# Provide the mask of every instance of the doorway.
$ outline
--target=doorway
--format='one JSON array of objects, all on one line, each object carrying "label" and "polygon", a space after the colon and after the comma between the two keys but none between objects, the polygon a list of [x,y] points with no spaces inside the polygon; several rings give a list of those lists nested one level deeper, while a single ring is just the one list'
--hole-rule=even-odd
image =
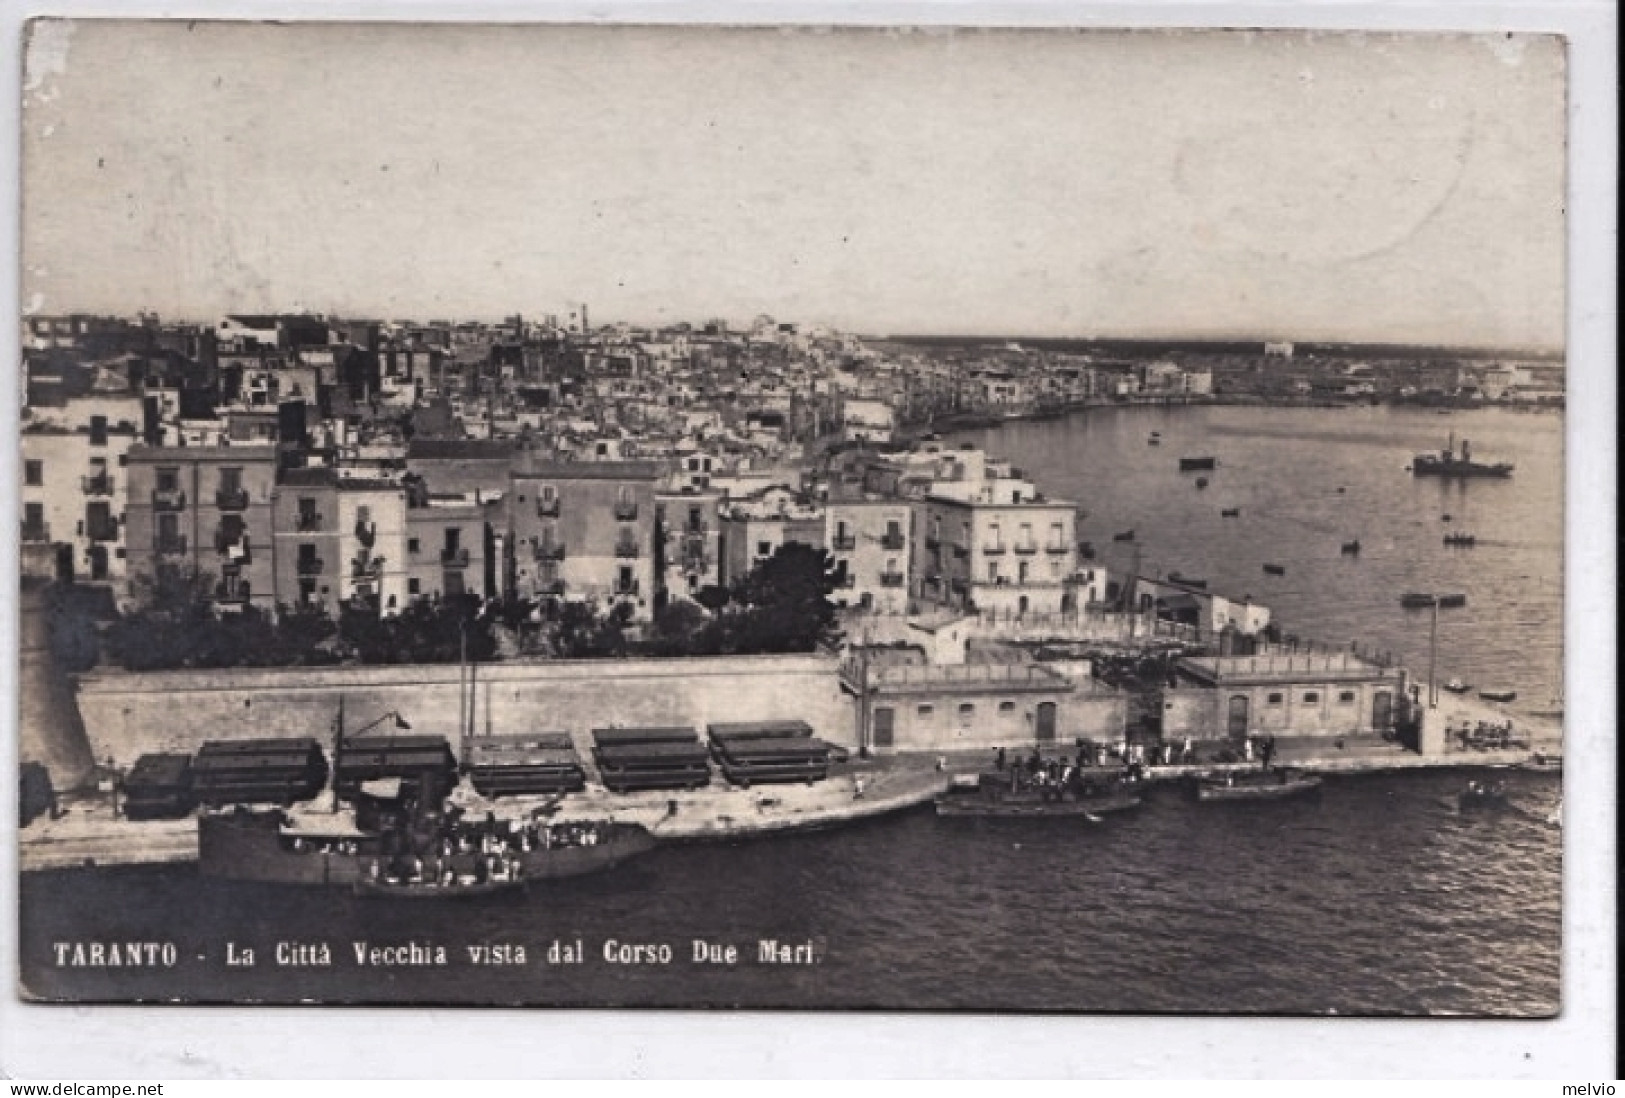
[{"label": "doorway", "polygon": [[1056,702],[1043,702],[1037,705],[1035,724],[1036,739],[1042,743],[1053,743],[1056,738]]},{"label": "doorway", "polygon": [[1230,698],[1228,708],[1228,719],[1227,730],[1230,737],[1237,739],[1244,738],[1248,732],[1249,720],[1249,697],[1242,695],[1235,695]]}]

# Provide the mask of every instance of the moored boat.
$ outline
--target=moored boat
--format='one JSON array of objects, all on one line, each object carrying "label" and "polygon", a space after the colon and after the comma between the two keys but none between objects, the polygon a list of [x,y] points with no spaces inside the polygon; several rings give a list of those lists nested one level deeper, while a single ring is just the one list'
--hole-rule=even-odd
[{"label": "moored boat", "polygon": [[1452,533],[1444,536],[1443,541],[1446,546],[1469,547],[1476,545],[1476,536],[1468,533]]},{"label": "moored boat", "polygon": [[1210,456],[1197,456],[1195,457],[1180,457],[1179,462],[1179,470],[1184,471],[1213,470],[1217,464],[1217,458]]},{"label": "moored boat", "polygon": [[1276,576],[1284,576],[1286,571],[1284,565],[1270,563],[1266,563],[1262,566],[1264,573]]},{"label": "moored boat", "polygon": [[1464,694],[1472,689],[1472,684],[1464,681],[1458,678],[1453,678],[1442,684],[1442,688],[1450,692],[1458,694]]},{"label": "moored boat", "polygon": [[1509,689],[1482,689],[1478,691],[1480,698],[1488,701],[1504,703],[1514,701],[1517,697],[1517,691]]},{"label": "moored boat", "polygon": [[1321,778],[1315,775],[1282,769],[1276,770],[1253,771],[1216,778],[1200,780],[1196,783],[1197,800],[1207,801],[1274,800],[1309,794],[1318,789],[1322,783]]},{"label": "moored boat", "polygon": [[1135,538],[1135,532],[1132,528],[1128,530],[1113,535],[1113,540],[1119,542],[1132,542]]},{"label": "moored boat", "polygon": [[1221,510],[1221,517],[1238,517],[1240,513],[1240,508],[1225,508]]},{"label": "moored boat", "polygon": [[1361,551],[1361,545],[1359,539],[1354,540],[1342,543],[1340,552],[1344,555],[1353,555],[1357,556]]},{"label": "moored boat", "polygon": [[1511,476],[1514,467],[1511,463],[1501,462],[1489,463],[1472,460],[1470,441],[1464,439],[1458,457],[1452,433],[1446,447],[1436,453],[1417,454],[1413,459],[1411,469],[1413,475],[1418,476],[1507,478]]},{"label": "moored boat", "polygon": [[1045,787],[1022,781],[1010,772],[993,772],[980,775],[973,786],[956,783],[935,801],[938,816],[973,816],[1019,818],[1050,817],[1076,817],[1093,818],[1138,807],[1141,802],[1133,783],[1115,780],[1101,787],[1075,782],[1065,787],[1051,786]]}]

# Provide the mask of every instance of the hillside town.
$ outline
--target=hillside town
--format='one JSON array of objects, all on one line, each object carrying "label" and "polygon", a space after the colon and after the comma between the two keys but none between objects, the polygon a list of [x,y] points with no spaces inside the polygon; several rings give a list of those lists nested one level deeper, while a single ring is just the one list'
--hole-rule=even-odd
[{"label": "hillside town", "polygon": [[[585,305],[565,321],[385,323],[290,315],[231,315],[205,326],[83,316],[30,318],[24,352],[22,555],[24,576],[106,593],[102,619],[143,610],[162,577],[185,576],[213,619],[389,621],[454,605],[505,624],[482,657],[823,652],[844,659],[838,679],[862,704],[849,731],[864,748],[927,749],[1096,735],[1125,742],[1131,724],[1221,741],[1236,730],[1213,685],[1242,673],[1265,715],[1287,687],[1317,700],[1276,731],[1391,735],[1407,701],[1404,674],[1384,658],[1339,651],[1292,663],[1267,606],[1168,575],[1110,575],[1078,532],[1084,501],[1058,499],[998,454],[942,440],[933,430],[1111,403],[1246,400],[1301,396],[1541,404],[1551,396],[1550,367],[1528,362],[1346,358],[1278,343],[1220,353],[1031,350],[1016,344],[905,345],[760,318],[742,330],[720,320],[653,331],[589,324]],[[798,545],[815,552],[837,620],[710,633],[703,626],[770,564]],[[1158,705],[1117,690],[1102,654],[1142,659],[1148,651],[1218,661],[1178,669]],[[166,666],[155,638],[137,636],[138,670]],[[470,656],[466,630],[439,648],[429,660]]]}]

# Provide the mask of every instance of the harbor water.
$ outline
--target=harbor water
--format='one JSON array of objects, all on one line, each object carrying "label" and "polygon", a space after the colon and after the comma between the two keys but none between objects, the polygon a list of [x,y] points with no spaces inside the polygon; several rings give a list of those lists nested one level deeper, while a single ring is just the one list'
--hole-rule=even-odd
[{"label": "harbor water", "polygon": [[[662,1006],[861,1007],[1157,1012],[1552,1015],[1559,1007],[1562,850],[1559,776],[1511,772],[1504,806],[1462,806],[1463,771],[1333,776],[1314,798],[1273,803],[1199,804],[1173,789],[1154,791],[1139,810],[1102,821],[939,819],[927,808],[841,829],[739,843],[665,847],[608,873],[473,902],[387,902],[338,891],[202,881],[188,865],[29,873],[21,889],[21,982],[34,995],[75,1000],[308,1001]],[[1561,418],[1547,414],[1222,408],[1113,410],[962,435],[1010,457],[1048,492],[1088,509],[1083,531],[1121,569],[1134,555],[1111,534],[1134,527],[1142,572],[1178,571],[1270,604],[1289,633],[1390,651],[1413,667],[1426,664],[1428,617],[1399,607],[1403,591],[1462,591],[1467,607],[1440,614],[1440,673],[1512,690],[1542,706],[1561,693]],[[1510,481],[1440,482],[1413,478],[1404,468],[1413,453],[1440,447],[1452,429],[1486,457],[1518,464]],[[73,943],[172,942],[173,965],[76,966]],[[1205,491],[1176,469],[1179,455],[1217,456]],[[1447,549],[1441,539],[1451,528],[1477,534],[1473,549]],[[1358,537],[1360,557],[1344,557],[1339,543]]]}]

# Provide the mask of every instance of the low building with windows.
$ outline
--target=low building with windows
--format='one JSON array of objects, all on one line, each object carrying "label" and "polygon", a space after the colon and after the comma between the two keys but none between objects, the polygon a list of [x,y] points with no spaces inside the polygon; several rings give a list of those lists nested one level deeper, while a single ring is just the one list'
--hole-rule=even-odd
[{"label": "low building with windows", "polygon": [[1117,742],[1124,738],[1127,718],[1127,695],[1087,676],[1070,676],[1038,663],[973,663],[934,666],[923,662],[875,660],[861,650],[842,663],[841,688],[854,698],[859,745],[876,754],[993,749],[1067,748],[1081,739]]},{"label": "low building with windows", "polygon": [[347,476],[341,468],[338,479],[337,506],[338,555],[336,577],[340,601],[371,606],[385,616],[396,614],[408,603],[409,558],[406,490],[399,479],[370,476]]},{"label": "low building with windows", "polygon": [[1306,736],[1346,736],[1393,733],[1402,723],[1408,700],[1408,679],[1403,668],[1369,661],[1348,652],[1326,653],[1274,652],[1260,655],[1188,657],[1175,662],[1175,682],[1163,691],[1162,727],[1164,739],[1239,740],[1251,735]]},{"label": "low building with windows", "polygon": [[1268,607],[1253,601],[1249,594],[1238,600],[1208,590],[1205,581],[1191,581],[1172,578],[1164,579],[1141,576],[1136,579],[1134,594],[1141,612],[1194,627],[1197,639],[1204,641],[1220,639],[1227,633],[1248,637],[1258,637],[1271,623],[1271,612]]},{"label": "low building with windows", "polygon": [[419,483],[408,488],[404,548],[406,587],[404,601],[433,600],[469,594],[488,597],[494,594],[495,563],[488,551],[487,505],[476,501],[467,493],[435,493]]},{"label": "low building with windows", "polygon": [[277,603],[273,556],[277,450],[268,446],[156,447],[135,446],[126,454],[126,521],[127,567],[133,597],[138,584],[158,574],[159,568],[170,567],[212,578],[214,604],[223,611],[251,604],[272,611]]}]

